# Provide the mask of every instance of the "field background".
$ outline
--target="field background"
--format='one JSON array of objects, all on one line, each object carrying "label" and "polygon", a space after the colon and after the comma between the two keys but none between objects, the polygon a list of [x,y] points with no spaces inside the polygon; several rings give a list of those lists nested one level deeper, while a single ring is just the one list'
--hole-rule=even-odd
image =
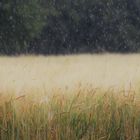
[{"label": "field background", "polygon": [[84,85],[84,86],[88,85],[92,85],[92,87],[107,88],[111,87],[116,88],[122,88],[126,89],[131,87],[135,88],[139,84],[140,80],[140,57],[138,54],[124,55],[115,55],[106,54],[102,55],[89,55],[55,56],[51,56],[47,57],[43,56],[31,56],[9,57],[0,57],[0,90],[14,90],[18,94],[23,94],[26,90],[35,89],[43,92],[58,88],[64,89],[67,88],[72,89],[80,84]]},{"label": "field background", "polygon": [[87,55],[53,56],[46,57],[44,56],[38,56],[0,57],[0,134],[0,139],[3,140],[78,140],[139,140],[140,136],[140,93],[139,95],[140,87],[140,57],[138,54],[124,55],[103,54],[105,55]]},{"label": "field background", "polygon": [[0,140],[140,140],[140,47],[140,4],[139,0],[109,0],[62,0],[58,1],[54,0],[10,1],[3,1],[0,1]]}]

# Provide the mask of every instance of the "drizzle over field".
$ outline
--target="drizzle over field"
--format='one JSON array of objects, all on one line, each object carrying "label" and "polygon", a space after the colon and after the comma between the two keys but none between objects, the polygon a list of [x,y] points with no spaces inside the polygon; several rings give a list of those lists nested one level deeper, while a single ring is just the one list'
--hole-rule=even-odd
[{"label": "drizzle over field", "polygon": [[1,57],[0,60],[0,140],[140,140],[140,97],[139,99],[140,92],[139,88],[140,86],[140,56],[135,54],[127,55],[114,55],[106,54],[104,55],[89,55],[67,56],[51,56],[47,57],[41,56],[31,56],[9,57]]}]

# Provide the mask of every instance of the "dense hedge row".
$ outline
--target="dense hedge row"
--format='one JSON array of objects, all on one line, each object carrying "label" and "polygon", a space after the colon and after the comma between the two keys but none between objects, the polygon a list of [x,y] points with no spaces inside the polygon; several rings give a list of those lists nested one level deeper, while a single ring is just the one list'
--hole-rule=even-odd
[{"label": "dense hedge row", "polygon": [[28,1],[8,0],[0,2],[0,53],[7,54],[31,53],[52,54],[56,54],[92,52],[138,52],[140,49],[140,4],[139,0],[73,0],[32,0]]}]

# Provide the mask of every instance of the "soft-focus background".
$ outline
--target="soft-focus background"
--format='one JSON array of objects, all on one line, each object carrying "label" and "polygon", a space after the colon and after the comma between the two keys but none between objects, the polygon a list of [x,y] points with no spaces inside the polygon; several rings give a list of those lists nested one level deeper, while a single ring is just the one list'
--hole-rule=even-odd
[{"label": "soft-focus background", "polygon": [[90,53],[119,52],[123,53],[134,52],[140,52],[140,0],[76,0],[31,0],[27,1],[11,0],[1,0],[0,3],[0,53],[3,54],[13,55],[14,54],[27,54],[31,53],[36,54],[60,54],[83,53]]}]

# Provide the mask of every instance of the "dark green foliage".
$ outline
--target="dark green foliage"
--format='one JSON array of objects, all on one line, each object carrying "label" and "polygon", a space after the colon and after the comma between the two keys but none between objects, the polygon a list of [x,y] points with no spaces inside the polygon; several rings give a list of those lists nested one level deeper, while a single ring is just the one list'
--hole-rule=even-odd
[{"label": "dark green foliage", "polygon": [[[9,0],[5,1],[3,0],[0,5],[0,52],[8,54],[15,53],[30,53],[53,54],[78,53],[89,52],[93,53],[98,52],[138,52],[140,49],[140,8],[140,2],[137,0],[132,1],[130,0],[70,0],[41,0],[39,3],[39,0],[24,1],[20,1],[15,0],[13,1]],[[43,24],[45,19],[45,25]]]},{"label": "dark green foliage", "polygon": [[27,50],[27,46],[28,42],[36,36],[41,30],[44,23],[43,22],[43,17],[42,19],[43,11],[43,10],[40,5],[39,0],[21,1],[17,0],[2,0],[0,3],[0,53],[8,54],[12,54],[24,52],[24,54]]}]

